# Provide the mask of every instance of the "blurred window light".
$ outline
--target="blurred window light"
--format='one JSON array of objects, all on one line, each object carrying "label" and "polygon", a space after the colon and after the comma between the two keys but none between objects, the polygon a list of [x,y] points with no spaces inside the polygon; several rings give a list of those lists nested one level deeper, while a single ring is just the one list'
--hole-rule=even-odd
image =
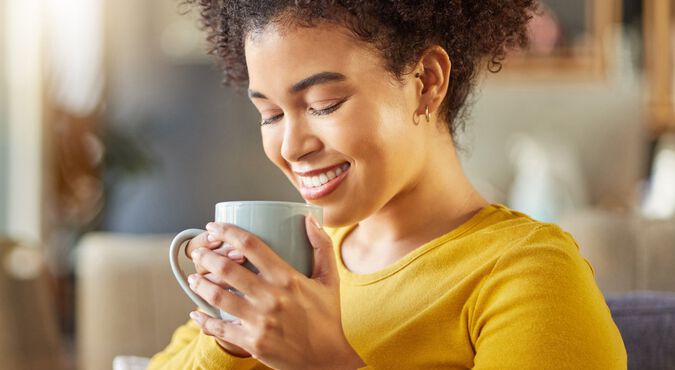
[{"label": "blurred window light", "polygon": [[4,13],[0,15],[0,27],[4,27],[6,51],[4,72],[7,83],[7,123],[6,132],[7,154],[6,189],[7,215],[6,228],[9,235],[28,240],[39,240],[41,227],[43,150],[42,146],[43,94],[42,86],[43,16],[43,2],[39,0],[5,0],[4,5]]},{"label": "blurred window light", "polygon": [[[6,139],[7,135],[7,107],[6,94],[7,84],[5,72],[5,58],[3,57],[0,60],[0,233],[4,233],[6,228],[7,208],[6,194],[7,192],[7,147],[8,143]],[[4,56],[7,54],[6,46],[6,27],[0,24],[0,56]],[[5,14],[5,0],[0,0],[0,14]],[[0,15],[0,22],[5,20]]]},{"label": "blurred window light", "polygon": [[85,116],[95,110],[100,101],[104,83],[103,68],[103,32],[102,0],[49,0],[48,5],[46,41],[47,53],[46,57],[50,75],[50,84],[52,96],[54,103],[72,114],[80,116]]},{"label": "blurred window light", "polygon": [[651,181],[649,182],[644,203],[642,209],[643,215],[650,218],[657,218],[661,219],[675,217],[675,133],[665,135],[660,138],[653,164]]}]

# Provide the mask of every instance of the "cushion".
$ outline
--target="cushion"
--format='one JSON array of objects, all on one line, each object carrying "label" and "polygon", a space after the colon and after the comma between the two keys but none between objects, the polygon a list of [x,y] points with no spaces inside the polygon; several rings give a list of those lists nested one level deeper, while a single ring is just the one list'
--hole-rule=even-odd
[{"label": "cushion", "polygon": [[605,298],[612,313],[613,318],[622,335],[628,356],[628,369],[650,370],[675,369],[675,293],[643,291],[617,295],[610,295]]}]

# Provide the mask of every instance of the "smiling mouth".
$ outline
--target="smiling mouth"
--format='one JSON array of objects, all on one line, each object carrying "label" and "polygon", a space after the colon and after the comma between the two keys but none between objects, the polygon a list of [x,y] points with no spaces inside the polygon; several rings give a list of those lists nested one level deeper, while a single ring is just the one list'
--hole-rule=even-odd
[{"label": "smiling mouth", "polygon": [[330,194],[336,190],[343,182],[350,171],[349,170],[351,166],[348,162],[342,164],[322,173],[311,176],[297,176],[300,180],[300,192],[303,198],[309,201],[313,200],[317,200]]},{"label": "smiling mouth", "polygon": [[308,188],[317,188],[322,186],[328,183],[338,177],[349,169],[350,164],[346,162],[341,165],[327,171],[323,173],[311,176],[298,176],[299,180],[303,187]]}]

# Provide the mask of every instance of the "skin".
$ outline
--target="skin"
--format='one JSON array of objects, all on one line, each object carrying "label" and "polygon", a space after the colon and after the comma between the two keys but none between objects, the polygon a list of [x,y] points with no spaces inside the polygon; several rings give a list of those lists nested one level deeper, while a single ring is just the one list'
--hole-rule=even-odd
[{"label": "skin", "polygon": [[[447,53],[439,46],[430,46],[399,83],[386,70],[379,54],[367,45],[351,37],[345,28],[332,24],[323,24],[310,29],[271,24],[261,32],[247,36],[245,47],[251,100],[267,124],[261,127],[263,146],[266,155],[299,190],[302,184],[293,170],[311,170],[347,162],[351,166],[345,179],[334,192],[310,202],[324,207],[324,223],[329,226],[357,225],[342,243],[343,264],[355,273],[370,273],[389,265],[425,243],[459,226],[488,204],[473,187],[464,174],[446,125],[435,114],[447,92],[451,66]],[[228,323],[197,312],[193,317],[207,334],[214,335],[224,349],[236,355],[251,355],[275,369],[356,369],[364,363],[349,344],[342,330],[339,305],[339,280],[331,242],[327,235],[308,220],[307,231],[315,253],[314,275],[310,278],[304,277],[278,258],[265,244],[246,232],[228,224],[209,223],[206,233],[187,247],[198,270],[191,284],[193,290],[215,306],[242,318],[241,323]],[[309,76],[326,71],[341,73],[345,79],[316,84],[292,93],[289,88]],[[240,266],[241,258],[233,260],[222,255],[230,251],[212,252],[226,241],[261,269],[258,276]],[[225,290],[228,285],[249,293],[240,298]],[[430,123],[424,116],[426,106],[430,113]],[[321,109],[333,111],[320,115]]]}]

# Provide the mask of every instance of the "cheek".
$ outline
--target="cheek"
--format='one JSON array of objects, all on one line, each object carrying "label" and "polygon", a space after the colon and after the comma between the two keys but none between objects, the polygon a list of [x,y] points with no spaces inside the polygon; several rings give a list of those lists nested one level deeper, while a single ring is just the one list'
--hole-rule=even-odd
[{"label": "cheek", "polygon": [[350,128],[343,138],[345,143],[355,150],[362,152],[369,157],[378,157],[384,155],[393,148],[404,149],[401,146],[406,140],[409,133],[402,119],[402,111],[401,107],[388,104],[377,103],[362,107],[358,110],[359,114],[356,122]]},{"label": "cheek", "polygon": [[281,155],[282,137],[278,135],[270,128],[262,128],[262,142],[264,151],[268,159],[278,167],[281,168],[285,166],[285,161]]},{"label": "cheek", "polygon": [[386,105],[381,105],[377,108],[373,107],[372,114],[367,117],[369,124],[356,128],[352,132],[358,133],[352,136],[352,142],[348,144],[354,152],[357,160],[367,174],[366,181],[373,186],[377,186],[383,189],[390,186],[396,186],[398,180],[404,178],[409,171],[409,166],[414,164],[417,154],[423,149],[416,145],[418,133],[412,123],[407,123],[404,116],[405,108],[400,106]]}]

